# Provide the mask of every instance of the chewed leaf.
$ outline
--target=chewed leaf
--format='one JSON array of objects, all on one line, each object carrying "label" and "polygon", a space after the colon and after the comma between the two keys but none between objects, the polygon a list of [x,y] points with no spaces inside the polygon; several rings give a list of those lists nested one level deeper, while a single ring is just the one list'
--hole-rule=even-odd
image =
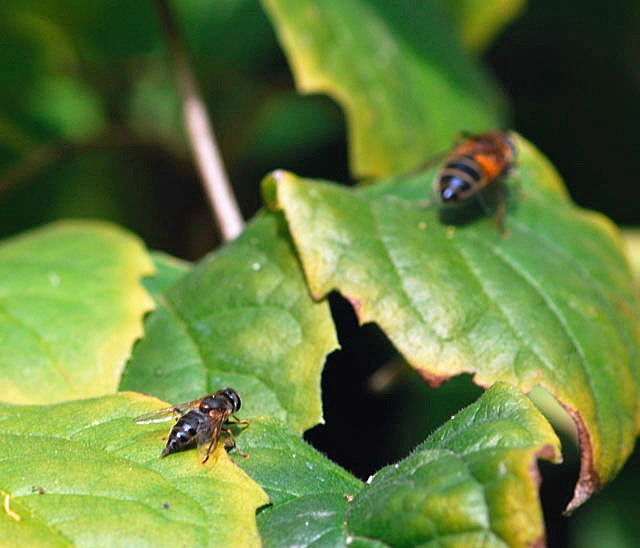
[{"label": "chewed leaf", "polygon": [[325,182],[304,180],[280,171],[265,180],[265,196],[275,208],[283,208],[313,294],[319,298],[336,288],[352,302],[361,322],[377,322],[412,366],[433,385],[462,372],[475,373],[474,382],[487,387],[500,379],[516,385],[526,392],[541,384],[569,411],[578,429],[583,457],[580,477],[571,507],[581,504],[596,489],[613,478],[633,448],[640,416],[638,353],[640,346],[640,317],[635,288],[617,231],[605,217],[579,209],[569,200],[560,179],[546,160],[525,140],[517,137],[518,167],[507,183],[509,191],[506,220],[508,237],[503,237],[490,216],[480,214],[466,224],[446,225],[437,206],[424,206],[435,172],[387,181],[356,191]]},{"label": "chewed leaf", "polygon": [[0,520],[0,538],[9,539],[17,546],[139,546],[142,541],[152,546],[260,546],[255,519],[255,510],[269,501],[265,493],[220,450],[214,462],[202,465],[193,451],[186,451],[161,460],[159,454],[166,429],[159,425],[138,426],[132,418],[151,408],[167,405],[157,400],[137,394],[129,393],[45,406],[0,406],[0,484],[16,517],[2,516]]},{"label": "chewed leaf", "polygon": [[112,393],[117,389],[121,373],[134,341],[142,335],[142,319],[145,312],[152,308],[153,303],[143,288],[141,278],[154,270],[148,255],[138,239],[125,231],[105,223],[75,221],[52,224],[0,243],[0,384],[0,400],[22,403],[45,403]]},{"label": "chewed leaf", "polygon": [[158,307],[146,320],[144,338],[135,348],[120,388],[154,394],[173,403],[191,400],[228,386],[238,390],[242,397],[244,412],[250,415],[270,415],[287,421],[290,427],[299,432],[321,421],[320,374],[327,354],[338,346],[328,304],[315,302],[310,295],[281,214],[266,212],[257,217],[236,240],[197,264],[156,296]]}]

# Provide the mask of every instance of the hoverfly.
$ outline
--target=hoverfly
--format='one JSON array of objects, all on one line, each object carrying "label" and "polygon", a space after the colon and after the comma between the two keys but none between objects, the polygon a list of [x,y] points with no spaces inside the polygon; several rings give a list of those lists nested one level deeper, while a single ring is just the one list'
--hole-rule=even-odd
[{"label": "hoverfly", "polygon": [[[248,421],[240,420],[234,415],[241,407],[241,400],[239,395],[233,388],[225,388],[202,398],[145,414],[134,419],[137,424],[143,424],[167,421],[178,415],[178,419],[171,429],[165,446],[161,453],[161,458],[190,446],[195,442],[200,452],[203,456],[202,461],[203,465],[207,461],[222,437],[225,447],[232,448],[236,447],[235,439],[229,427],[238,424],[249,425]],[[248,456],[239,451],[242,456]],[[230,422],[229,417],[235,420]]]},{"label": "hoverfly", "polygon": [[496,221],[500,230],[504,235],[504,180],[511,170],[514,164],[516,153],[515,145],[507,131],[493,131],[475,135],[465,135],[446,156],[442,167],[437,173],[434,180],[434,189],[439,200],[443,206],[459,205],[490,185],[495,185],[498,192],[498,201],[496,215]]}]

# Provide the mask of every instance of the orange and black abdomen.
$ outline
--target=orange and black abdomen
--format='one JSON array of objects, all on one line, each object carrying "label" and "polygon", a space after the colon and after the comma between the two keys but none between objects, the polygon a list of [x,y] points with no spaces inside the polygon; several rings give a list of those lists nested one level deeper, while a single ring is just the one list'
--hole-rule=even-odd
[{"label": "orange and black abdomen", "polygon": [[476,162],[472,156],[464,155],[460,155],[449,158],[437,177],[439,196],[444,204],[451,204],[461,202],[473,194],[483,186],[486,186],[486,176],[483,174],[481,166]]},{"label": "orange and black abdomen", "polygon": [[454,148],[447,157],[443,167],[438,173],[435,180],[438,196],[444,205],[450,205],[462,202],[501,177],[508,171],[512,163],[514,155],[514,148],[506,132],[496,131],[468,137]]}]

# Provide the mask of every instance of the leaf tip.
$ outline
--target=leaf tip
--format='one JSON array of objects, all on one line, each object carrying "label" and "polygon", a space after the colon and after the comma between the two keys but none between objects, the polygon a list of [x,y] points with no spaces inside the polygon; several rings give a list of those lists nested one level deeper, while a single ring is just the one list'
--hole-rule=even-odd
[{"label": "leaf tip", "polygon": [[276,169],[265,176],[261,182],[261,190],[264,202],[270,209],[277,210],[283,209],[278,199],[278,185],[286,179],[293,177],[293,174],[283,169]]}]

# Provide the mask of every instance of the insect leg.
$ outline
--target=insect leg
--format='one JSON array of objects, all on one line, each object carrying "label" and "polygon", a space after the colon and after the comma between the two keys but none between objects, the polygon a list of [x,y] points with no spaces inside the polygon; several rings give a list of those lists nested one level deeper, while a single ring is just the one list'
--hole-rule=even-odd
[{"label": "insect leg", "polygon": [[221,428],[220,422],[214,425],[202,423],[199,428],[198,433],[196,438],[198,450],[203,457],[201,461],[202,464],[206,463],[219,440]]},{"label": "insect leg", "polygon": [[246,426],[250,425],[250,422],[247,420],[242,420],[238,419],[235,415],[231,415],[235,422],[227,421],[227,424],[238,425],[246,425]]},{"label": "insect leg", "polygon": [[216,444],[217,440],[213,438],[208,445],[204,456],[201,462],[203,464],[205,464],[208,460],[210,456],[212,450]]},{"label": "insect leg", "polygon": [[479,204],[486,215],[491,215],[493,212],[491,208],[489,206],[483,194],[483,191],[480,191],[474,194],[478,203]]},{"label": "insect leg", "polygon": [[244,458],[249,458],[249,455],[240,450],[237,444],[234,436],[230,429],[226,428],[222,430],[225,434],[224,445],[230,450],[235,448],[238,453]]},{"label": "insect leg", "polygon": [[503,238],[508,238],[508,233],[505,227],[504,220],[505,216],[506,202],[505,187],[503,183],[499,183],[497,187],[497,206],[495,218],[497,227],[501,234]]}]

